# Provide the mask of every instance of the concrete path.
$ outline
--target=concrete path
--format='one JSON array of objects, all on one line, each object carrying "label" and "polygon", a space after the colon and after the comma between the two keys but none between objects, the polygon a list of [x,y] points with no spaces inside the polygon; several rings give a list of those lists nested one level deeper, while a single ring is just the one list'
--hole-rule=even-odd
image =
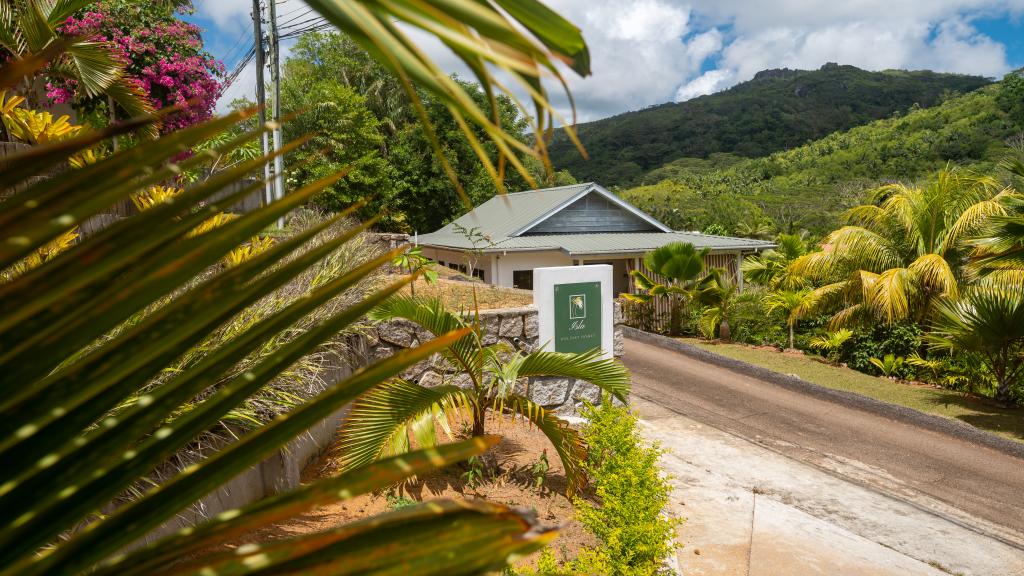
[{"label": "concrete path", "polygon": [[944,574],[1024,576],[1024,461],[956,439],[801,394],[660,348],[627,339],[624,360],[634,374],[634,404],[640,412],[646,435],[671,451],[664,459],[666,470],[675,477],[674,512],[687,519],[680,532],[680,560],[684,575],[862,575]]}]

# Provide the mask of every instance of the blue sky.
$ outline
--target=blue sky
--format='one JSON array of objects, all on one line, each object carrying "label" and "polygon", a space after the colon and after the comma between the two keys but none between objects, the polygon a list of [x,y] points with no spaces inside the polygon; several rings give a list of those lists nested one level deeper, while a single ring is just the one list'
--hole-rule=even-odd
[{"label": "blue sky", "polygon": [[[812,69],[831,61],[875,70],[888,68],[925,69],[997,77],[1024,64],[1024,0],[689,0],[547,0],[549,4],[582,28],[591,48],[594,74],[588,78],[572,78],[570,82],[583,121],[668,101],[683,100],[718,91],[751,78],[758,70],[782,67]],[[252,44],[251,0],[195,0],[196,14],[188,18],[203,27],[207,48],[231,70]],[[278,0],[279,21],[293,29],[311,18],[301,0]],[[227,91],[220,104],[253,93],[254,68],[250,64]],[[453,72],[465,72],[442,46],[427,42],[427,49],[441,65]]]}]

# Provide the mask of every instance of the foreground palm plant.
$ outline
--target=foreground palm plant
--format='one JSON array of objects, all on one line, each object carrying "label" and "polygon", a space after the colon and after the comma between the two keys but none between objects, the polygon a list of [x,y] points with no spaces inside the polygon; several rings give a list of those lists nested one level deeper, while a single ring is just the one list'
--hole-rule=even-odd
[{"label": "foreground palm plant", "polygon": [[[445,365],[446,381],[430,388],[397,377],[372,390],[359,399],[341,429],[342,467],[346,469],[365,465],[383,456],[402,453],[410,448],[410,438],[422,447],[436,444],[436,426],[450,431],[450,421],[466,416],[474,435],[484,434],[486,418],[489,413],[521,417],[535,425],[548,437],[564,465],[570,494],[583,484],[586,452],[578,433],[563,420],[530,400],[517,387],[525,378],[551,376],[586,380],[625,403],[631,381],[625,367],[614,359],[603,359],[599,349],[583,354],[569,354],[537,350],[524,355],[502,343],[484,345],[478,318],[448,311],[440,300],[431,298],[394,297],[376,309],[371,316],[380,321],[407,320],[436,335],[463,328],[471,331],[447,346],[440,355]],[[460,388],[455,382],[468,379],[468,383]]]},{"label": "foreground palm plant", "polygon": [[800,257],[789,267],[792,273],[826,283],[815,291],[817,311],[835,311],[830,324],[836,327],[858,322],[879,321],[890,324],[906,319],[923,322],[929,318],[936,302],[943,297],[955,297],[969,272],[965,265],[972,248],[969,242],[989,218],[1006,214],[1005,200],[1017,195],[1012,188],[1003,188],[996,180],[953,168],[945,168],[919,187],[896,184],[883,187],[873,191],[873,203],[852,209],[848,214],[852,224],[833,232],[823,241],[822,250]]},{"label": "foreground palm plant", "polygon": [[1020,384],[1020,379],[1024,372],[1024,287],[1018,284],[978,286],[967,289],[959,297],[946,299],[938,303],[931,333],[924,336],[934,350],[977,354],[996,381],[996,400],[1010,406],[1014,400],[1014,388]]},{"label": "foreground palm plant", "polygon": [[[524,516],[499,505],[444,502],[415,507],[308,536],[218,553],[218,543],[334,500],[349,498],[484,452],[497,439],[484,437],[382,460],[218,516],[134,550],[127,548],[206,494],[252,466],[365,391],[464,338],[471,331],[458,326],[432,340],[361,369],[296,408],[112,511],[112,503],[284,370],[407,285],[408,279],[393,283],[332,314],[234,378],[212,388],[243,359],[325,303],[344,293],[396,255],[394,251],[354,268],[238,334],[148,392],[140,394],[155,377],[219,326],[336,250],[370,223],[312,247],[308,242],[344,215],[303,231],[187,289],[181,288],[242,244],[343,176],[333,175],[295,191],[282,200],[196,235],[195,228],[263,185],[259,181],[213,201],[218,194],[268,160],[259,158],[238,163],[163,203],[110,226],[34,268],[26,267],[0,287],[0,512],[0,575],[84,574],[121,575],[291,573],[371,574],[376,573],[431,574],[475,573],[502,568],[511,556],[533,551],[553,537]],[[260,132],[233,137],[215,149],[174,163],[173,158],[228,129],[248,115],[241,113],[178,131],[41,181],[36,178],[111,137],[154,127],[154,118],[143,118],[5,158],[0,176],[0,272],[13,268],[88,218],[152,186],[164,184],[260,137]],[[521,76],[533,78],[535,91],[551,58],[585,58],[586,48],[576,29],[535,1],[511,2],[504,12],[475,1],[451,2],[472,13],[458,22],[426,5],[382,8],[374,3],[309,1],[329,18],[362,33],[374,56],[459,108],[459,96],[445,91],[442,79],[424,78],[422,58],[408,39],[390,43],[399,34],[392,19],[419,20],[427,30],[457,44],[463,59],[513,58]],[[39,7],[26,20],[41,37],[17,37],[11,2],[0,3],[0,32],[5,43],[24,40],[25,50],[0,71],[0,89],[15,85],[66,47],[44,39],[62,18],[87,2],[16,2],[16,7]],[[498,143],[509,139],[497,127],[487,133]],[[522,45],[513,53],[496,47]]]},{"label": "foreground palm plant", "polygon": [[[279,573],[305,566],[335,566],[333,573],[365,573],[422,557],[441,564],[422,565],[411,573],[444,573],[443,564],[465,545],[486,551],[465,561],[479,570],[501,566],[509,554],[530,551],[547,538],[525,519],[501,507],[448,504],[381,518],[372,526],[353,526],[316,540],[276,542],[273,552],[234,553],[229,557],[203,554],[218,542],[335,499],[356,495],[482,452],[495,441],[485,438],[374,464],[220,516],[193,529],[182,531],[119,558],[116,554],[218,486],[253,465],[366,390],[464,336],[459,330],[362,369],[284,416],[251,433],[110,514],[97,514],[175,452],[179,451],[285,369],[406,285],[407,279],[356,300],[234,378],[211,390],[235,365],[304,316],[349,289],[395,255],[391,252],[359,266],[261,321],[142,396],[136,393],[213,329],[343,245],[361,226],[308,250],[305,244],[331,222],[310,228],[188,289],[98,346],[93,343],[220,260],[235,247],[310,198],[339,175],[297,191],[281,201],[190,238],[196,225],[260,186],[258,182],[216,202],[209,199],[260,163],[260,159],[184,192],[174,199],[112,226],[0,286],[0,429],[0,567],[0,574],[181,574],[190,570],[244,573],[261,567]],[[180,150],[239,119],[231,116],[145,143],[94,164],[29,186],[0,205],[0,224],[5,232],[0,249],[0,269],[14,265],[93,212],[173,175],[180,167],[163,163]],[[21,174],[38,172],[96,141],[89,135],[53,148],[32,150],[11,159],[0,177],[3,188],[20,185]],[[389,529],[450,534],[429,548],[403,544]],[[361,559],[338,567],[337,561],[357,551]],[[198,156],[181,163],[189,167],[209,160]],[[183,567],[173,563],[185,554],[195,559]],[[106,174],[121,174],[125,180],[107,180]]]}]

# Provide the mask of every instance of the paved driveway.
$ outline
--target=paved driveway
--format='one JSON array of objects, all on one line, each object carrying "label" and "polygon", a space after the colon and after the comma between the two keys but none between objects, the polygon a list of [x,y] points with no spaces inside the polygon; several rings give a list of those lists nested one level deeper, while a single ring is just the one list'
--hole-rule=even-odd
[{"label": "paved driveway", "polygon": [[670,450],[664,465],[675,478],[675,512],[689,519],[680,532],[682,569],[685,574],[901,575],[905,574],[1024,575],[1024,461],[995,450],[790,390],[664,349],[627,338],[624,361],[634,374],[634,403],[642,417],[646,435]]}]

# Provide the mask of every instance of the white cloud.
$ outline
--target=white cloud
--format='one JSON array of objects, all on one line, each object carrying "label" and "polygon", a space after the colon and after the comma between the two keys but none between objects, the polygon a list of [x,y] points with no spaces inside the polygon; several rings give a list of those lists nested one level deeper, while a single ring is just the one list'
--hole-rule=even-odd
[{"label": "white cloud", "polygon": [[200,4],[196,3],[199,11],[205,16],[209,17],[223,32],[234,32],[242,30],[244,26],[251,26],[252,0],[206,0]]},{"label": "white cloud", "polygon": [[700,96],[710,94],[716,92],[729,85],[734,75],[732,71],[716,69],[708,71],[688,82],[679,88],[676,94],[676,101],[683,101]]}]

